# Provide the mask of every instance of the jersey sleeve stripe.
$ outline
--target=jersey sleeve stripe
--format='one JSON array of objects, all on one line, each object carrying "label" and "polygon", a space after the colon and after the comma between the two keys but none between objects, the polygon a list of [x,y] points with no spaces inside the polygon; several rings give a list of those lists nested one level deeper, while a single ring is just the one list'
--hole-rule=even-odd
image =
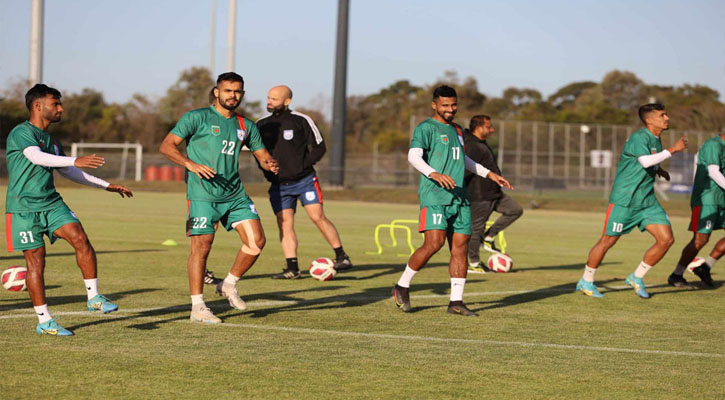
[{"label": "jersey sleeve stripe", "polygon": [[302,113],[295,111],[291,111],[291,114],[303,117],[307,122],[311,128],[314,134],[316,141],[317,145],[323,141],[323,138],[319,130],[313,120],[308,116]]}]

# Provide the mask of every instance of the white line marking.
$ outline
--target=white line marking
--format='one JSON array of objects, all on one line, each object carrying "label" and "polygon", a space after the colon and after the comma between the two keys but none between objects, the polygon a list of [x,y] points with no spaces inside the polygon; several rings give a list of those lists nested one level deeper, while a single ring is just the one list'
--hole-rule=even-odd
[{"label": "white line marking", "polygon": [[[593,346],[571,345],[514,341],[503,341],[480,339],[469,339],[445,338],[411,335],[404,335],[369,333],[349,331],[343,331],[267,325],[231,323],[223,323],[221,326],[272,331],[315,334],[381,339],[412,340],[445,343],[456,343],[480,345],[491,345],[562,349],[627,353],[714,358],[725,358],[725,354],[715,353],[684,352],[674,351],[635,349]],[[178,310],[183,311],[188,310],[190,306],[175,306],[171,307],[120,310],[111,314],[101,314],[87,311],[79,312],[55,312],[56,316],[66,315],[89,316],[112,318],[118,314],[129,314],[168,310]],[[0,320],[22,318],[32,318],[36,316],[32,313],[1,315]],[[135,319],[140,319],[161,322],[188,323],[188,321],[168,321],[167,319],[147,316],[139,316]],[[275,305],[283,302],[254,302],[253,306]]]}]

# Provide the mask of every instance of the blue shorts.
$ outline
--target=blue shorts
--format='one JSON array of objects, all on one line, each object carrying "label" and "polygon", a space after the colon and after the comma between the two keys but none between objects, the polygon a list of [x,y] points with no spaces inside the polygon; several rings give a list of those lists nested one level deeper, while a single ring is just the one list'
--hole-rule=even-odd
[{"label": "blue shorts", "polygon": [[314,173],[295,182],[277,185],[271,185],[269,191],[270,203],[275,214],[284,209],[291,209],[296,210],[298,198],[303,206],[311,204],[323,204],[322,194],[318,180]]}]

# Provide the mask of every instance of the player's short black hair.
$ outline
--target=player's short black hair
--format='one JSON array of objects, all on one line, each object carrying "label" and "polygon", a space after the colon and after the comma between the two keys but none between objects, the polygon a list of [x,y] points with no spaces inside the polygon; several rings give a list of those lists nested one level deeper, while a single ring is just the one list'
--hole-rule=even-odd
[{"label": "player's short black hair", "polygon": [[440,97],[444,97],[448,98],[453,97],[457,98],[457,95],[455,89],[449,86],[445,85],[442,85],[438,87],[433,91],[433,99],[434,101]]},{"label": "player's short black hair", "polygon": [[471,118],[469,125],[469,131],[472,132],[478,127],[484,125],[486,120],[491,120],[490,116],[486,115],[476,115]]},{"label": "player's short black hair", "polygon": [[35,100],[44,98],[49,95],[56,99],[60,99],[61,95],[60,91],[54,88],[48,86],[44,84],[36,84],[30,89],[28,91],[25,96],[25,103],[28,110],[31,110],[32,105]]},{"label": "player's short black hair", "polygon": [[638,113],[640,120],[645,124],[647,124],[645,120],[648,114],[654,111],[664,111],[666,107],[662,104],[658,103],[649,103],[644,105],[640,106]]},{"label": "player's short black hair", "polygon": [[244,81],[241,75],[238,74],[233,72],[227,72],[219,75],[216,82],[217,86],[223,81],[237,82],[241,82],[243,88],[244,86]]}]

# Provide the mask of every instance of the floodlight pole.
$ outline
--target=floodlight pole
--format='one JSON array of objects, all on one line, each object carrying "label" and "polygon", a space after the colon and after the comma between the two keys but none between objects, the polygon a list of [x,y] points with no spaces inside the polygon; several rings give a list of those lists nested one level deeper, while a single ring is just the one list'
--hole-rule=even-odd
[{"label": "floodlight pole", "polygon": [[229,0],[229,13],[227,41],[227,72],[232,72],[234,69],[235,43],[236,13],[236,0]]},{"label": "floodlight pole", "polygon": [[44,0],[33,0],[31,8],[31,27],[30,50],[29,74],[28,78],[30,86],[43,82],[42,72],[43,62],[43,45],[44,11]]},{"label": "floodlight pole", "polygon": [[211,75],[214,76],[215,68],[215,48],[216,26],[216,22],[217,4],[216,0],[212,0],[211,21],[211,25],[210,32],[211,30],[210,39],[210,62],[209,66]]},{"label": "floodlight pole", "polygon": [[338,22],[337,29],[336,50],[335,73],[333,103],[333,112],[331,134],[330,171],[330,184],[334,186],[344,186],[345,139],[346,111],[346,82],[349,6],[349,0],[339,0],[338,11]]}]

